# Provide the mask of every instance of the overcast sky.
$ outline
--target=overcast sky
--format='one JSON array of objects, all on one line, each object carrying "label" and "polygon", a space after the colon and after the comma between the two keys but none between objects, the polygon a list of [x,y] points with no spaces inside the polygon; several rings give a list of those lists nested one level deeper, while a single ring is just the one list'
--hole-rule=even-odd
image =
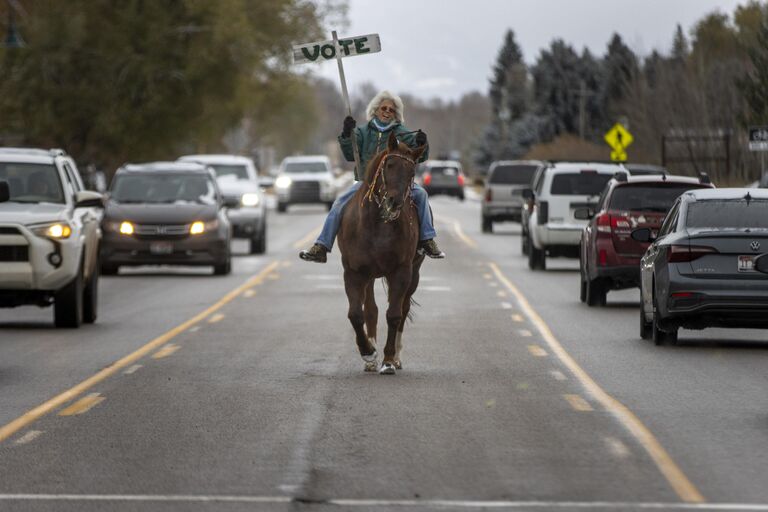
[{"label": "overcast sky", "polygon": [[[473,90],[486,93],[490,74],[506,30],[512,29],[526,61],[533,64],[541,50],[560,37],[580,51],[585,45],[596,55],[603,55],[613,32],[617,32],[636,53],[647,56],[653,49],[668,53],[676,26],[679,22],[687,35],[694,24],[706,14],[716,10],[732,15],[736,6],[745,4],[747,0],[400,0],[349,0],[349,27],[338,34],[343,37],[380,33],[382,53],[346,58],[344,64],[350,94],[363,82],[370,81],[378,88],[386,88],[398,93],[407,92],[423,98],[456,99]],[[318,73],[339,83],[336,61],[322,64],[312,64]]]}]

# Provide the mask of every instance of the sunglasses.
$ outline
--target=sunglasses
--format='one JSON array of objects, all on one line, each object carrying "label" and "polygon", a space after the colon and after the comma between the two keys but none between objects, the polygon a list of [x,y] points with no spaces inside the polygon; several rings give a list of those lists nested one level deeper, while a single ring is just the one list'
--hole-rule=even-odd
[{"label": "sunglasses", "polygon": [[383,112],[387,113],[388,112],[394,114],[396,113],[396,110],[393,108],[386,106],[380,106],[379,109],[380,110]]}]

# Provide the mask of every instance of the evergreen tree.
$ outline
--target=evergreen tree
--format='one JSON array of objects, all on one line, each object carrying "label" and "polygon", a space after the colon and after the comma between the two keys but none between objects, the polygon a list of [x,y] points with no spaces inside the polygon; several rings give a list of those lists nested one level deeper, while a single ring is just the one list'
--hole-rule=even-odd
[{"label": "evergreen tree", "polygon": [[491,99],[492,109],[494,117],[499,117],[502,112],[506,111],[509,120],[519,119],[527,109],[528,99],[528,88],[527,69],[520,49],[515,40],[513,31],[508,29],[493,69],[493,77],[490,81],[489,95]]},{"label": "evergreen tree", "polygon": [[671,56],[672,60],[680,62],[685,62],[690,52],[689,44],[680,24],[677,24],[676,30],[673,41]]},{"label": "evergreen tree", "polygon": [[750,69],[738,84],[746,104],[746,112],[743,118],[744,125],[755,124],[766,124],[768,120],[768,22],[764,21],[756,35],[757,44],[748,49]]}]

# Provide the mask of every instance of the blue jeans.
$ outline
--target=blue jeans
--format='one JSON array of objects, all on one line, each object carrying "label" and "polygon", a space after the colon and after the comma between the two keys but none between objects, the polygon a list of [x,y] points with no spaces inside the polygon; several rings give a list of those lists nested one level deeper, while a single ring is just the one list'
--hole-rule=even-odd
[{"label": "blue jeans", "polygon": [[[341,212],[346,204],[360,187],[362,182],[357,181],[350,188],[337,197],[324,223],[322,230],[316,243],[324,246],[330,251],[333,246],[335,238],[340,226],[341,220]],[[434,238],[436,235],[430,210],[428,206],[428,196],[425,190],[419,185],[415,183],[412,187],[412,197],[417,209],[420,225],[420,240],[426,240]]]}]

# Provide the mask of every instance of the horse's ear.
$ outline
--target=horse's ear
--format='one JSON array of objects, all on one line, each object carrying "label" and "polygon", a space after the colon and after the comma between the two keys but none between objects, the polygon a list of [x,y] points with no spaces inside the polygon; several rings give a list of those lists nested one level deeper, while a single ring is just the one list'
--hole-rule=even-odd
[{"label": "horse's ear", "polygon": [[427,145],[423,145],[411,150],[412,157],[414,161],[418,161],[426,149]]},{"label": "horse's ear", "polygon": [[394,131],[391,131],[388,137],[388,147],[389,151],[394,151],[398,149],[399,145],[399,143],[395,134]]}]

